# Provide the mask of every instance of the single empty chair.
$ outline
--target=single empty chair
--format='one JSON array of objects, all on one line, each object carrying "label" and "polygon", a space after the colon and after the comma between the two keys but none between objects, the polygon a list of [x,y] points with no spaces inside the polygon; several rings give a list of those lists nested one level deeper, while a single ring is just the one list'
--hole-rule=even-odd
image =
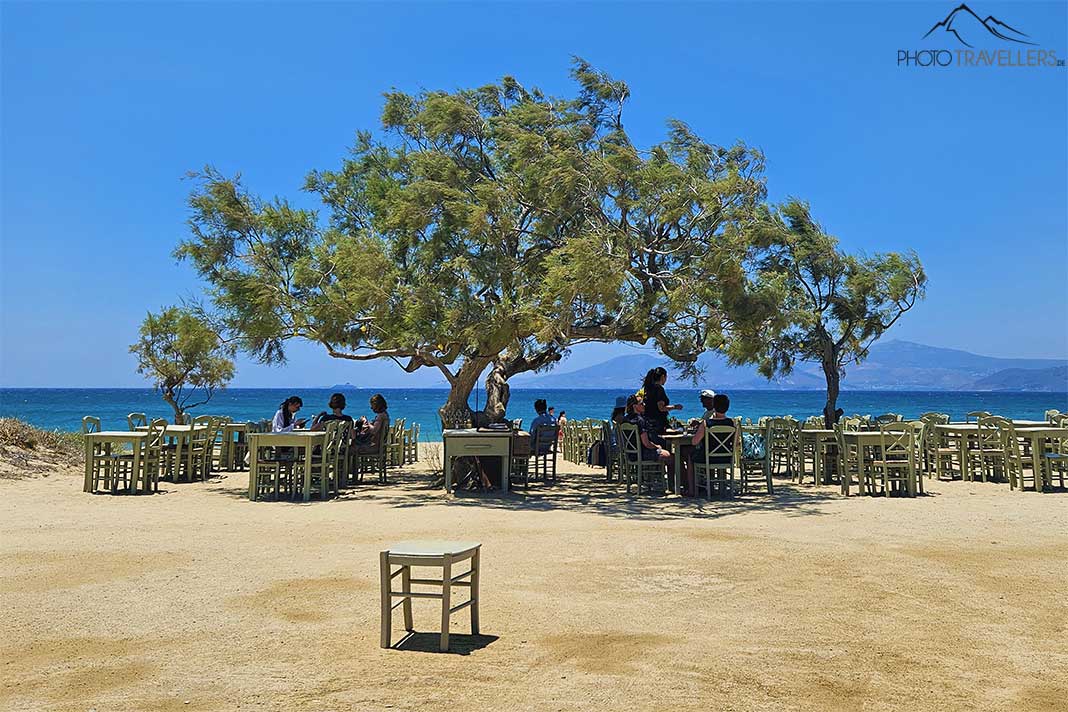
[{"label": "single empty chair", "polygon": [[[403,607],[405,631],[414,631],[411,599],[416,598],[441,599],[441,614],[440,651],[448,651],[449,645],[450,615],[466,607],[470,607],[472,636],[479,633],[479,588],[480,542],[425,541],[413,541],[397,544],[380,553],[381,607],[381,648],[391,648],[392,611],[399,606]],[[412,567],[425,567],[442,568],[441,579],[412,578]],[[452,587],[469,587],[469,600],[452,606]],[[441,592],[413,592],[412,585],[441,587]],[[470,570],[454,575],[452,566],[470,560]],[[393,591],[393,580],[399,576],[401,581],[401,591]],[[396,598],[401,599],[396,603],[392,602]]]},{"label": "single empty chair", "polygon": [[148,423],[147,417],[145,413],[130,413],[127,417],[129,430],[134,431],[140,428],[147,427]]}]

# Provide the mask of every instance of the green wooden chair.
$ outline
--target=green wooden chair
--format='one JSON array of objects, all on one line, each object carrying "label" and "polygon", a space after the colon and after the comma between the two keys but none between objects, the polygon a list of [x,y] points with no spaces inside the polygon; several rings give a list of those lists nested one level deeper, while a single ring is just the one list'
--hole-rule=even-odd
[{"label": "green wooden chair", "polygon": [[701,458],[694,457],[693,466],[695,496],[699,496],[703,487],[708,498],[712,498],[714,490],[718,490],[728,497],[734,496],[735,488],[735,451],[738,445],[735,426],[715,426],[705,428],[705,436],[702,444],[703,454]]},{"label": "green wooden chair", "polygon": [[631,493],[631,486],[635,485],[640,496],[643,484],[648,492],[655,488],[662,491],[666,485],[665,469],[663,464],[658,460],[652,461],[641,459],[641,449],[640,432],[637,426],[631,423],[622,423],[618,427],[621,456],[621,462],[626,482],[627,493]]},{"label": "green wooden chair", "polygon": [[974,447],[970,449],[969,453],[973,460],[971,471],[980,473],[980,479],[985,482],[989,480],[1000,480],[1006,470],[1006,456],[1003,429],[1007,423],[1006,419],[995,416],[981,416],[978,420]]},{"label": "green wooden chair", "polygon": [[533,468],[533,478],[545,481],[556,481],[557,473],[557,463],[559,436],[559,426],[553,425],[543,425],[535,429],[531,436],[531,457]]},{"label": "green wooden chair", "polygon": [[916,444],[918,425],[910,421],[884,423],[879,425],[880,439],[880,451],[877,457],[869,463],[871,468],[864,474],[869,492],[873,493],[881,487],[884,496],[889,497],[892,491],[906,492],[909,497],[915,497],[917,492],[916,471]]},{"label": "green wooden chair", "polygon": [[1036,473],[1041,464],[1041,455],[1030,451],[1027,445],[1020,439],[1012,422],[1006,419],[1001,419],[999,423],[1005,455],[1005,461],[1011,489],[1026,490],[1028,481],[1033,489],[1038,490],[1040,479]]},{"label": "green wooden chair", "polygon": [[145,413],[130,413],[127,417],[129,430],[134,431],[138,429],[138,427],[144,427],[148,425],[147,417]]},{"label": "green wooden chair", "polygon": [[363,482],[363,476],[366,471],[377,472],[379,476],[379,481],[382,485],[387,483],[388,443],[388,431],[380,434],[374,450],[370,452],[361,452],[355,447],[351,448],[353,468],[357,482]]},{"label": "green wooden chair", "polygon": [[744,439],[736,445],[738,468],[738,491],[743,494],[749,492],[758,484],[764,487],[768,494],[773,494],[773,482],[771,476],[769,440],[767,428],[756,434],[762,439],[764,446],[764,457],[757,457],[747,456],[743,447],[745,434],[739,436]]}]

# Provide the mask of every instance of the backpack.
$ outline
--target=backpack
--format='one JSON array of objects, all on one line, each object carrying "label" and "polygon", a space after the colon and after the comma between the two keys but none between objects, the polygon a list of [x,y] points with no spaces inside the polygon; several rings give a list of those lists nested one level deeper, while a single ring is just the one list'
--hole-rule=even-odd
[{"label": "backpack", "polygon": [[766,447],[764,439],[760,434],[754,433],[742,433],[742,455],[744,459],[751,460],[763,460],[766,456]]}]

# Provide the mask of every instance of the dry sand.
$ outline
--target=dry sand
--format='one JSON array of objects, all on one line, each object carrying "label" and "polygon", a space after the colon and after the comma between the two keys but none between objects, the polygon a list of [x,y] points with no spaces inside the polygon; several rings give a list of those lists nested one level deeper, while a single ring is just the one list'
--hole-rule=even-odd
[{"label": "dry sand", "polygon": [[[0,482],[0,601],[0,710],[375,710],[381,709],[612,710],[1068,710],[1068,494],[1011,493],[1004,484],[929,483],[929,496],[916,499],[842,498],[833,487],[796,486],[780,480],[775,496],[755,495],[728,502],[629,497],[602,482],[598,471],[566,464],[559,485],[533,485],[528,495],[446,497],[421,467],[395,472],[391,486],[367,484],[327,503],[247,502],[247,475],[238,472],[207,483],[164,485],[160,496],[84,495],[76,470]],[[416,634],[401,651],[378,648],[378,552],[394,541],[414,538],[462,538],[483,541],[482,637],[470,638],[466,610],[454,616],[453,655],[436,652],[437,602],[416,601]]]}]

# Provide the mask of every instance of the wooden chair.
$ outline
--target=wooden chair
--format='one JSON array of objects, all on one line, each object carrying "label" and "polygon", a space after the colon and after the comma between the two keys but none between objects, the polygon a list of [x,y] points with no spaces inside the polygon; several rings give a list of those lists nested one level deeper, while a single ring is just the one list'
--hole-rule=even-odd
[{"label": "wooden chair", "polygon": [[621,480],[621,470],[619,460],[619,455],[618,436],[615,428],[615,424],[611,421],[603,421],[601,428],[602,430],[602,440],[604,444],[606,479],[607,482],[617,481]]},{"label": "wooden chair", "polygon": [[875,417],[872,422],[876,425],[881,425],[903,421],[901,414],[887,413]]},{"label": "wooden chair", "polygon": [[378,472],[380,484],[386,484],[387,480],[388,444],[388,431],[379,434],[378,442],[375,450],[370,452],[359,452],[358,448],[354,447],[350,449],[353,469],[357,482],[362,482],[364,471]]},{"label": "wooden chair", "polygon": [[748,492],[757,484],[762,485],[766,490],[768,494],[773,494],[773,483],[771,475],[767,428],[759,433],[754,433],[762,439],[764,444],[764,457],[748,457],[744,451],[744,432],[739,435],[740,440],[736,447],[739,476],[738,480],[739,484],[738,491],[743,494]]},{"label": "wooden chair", "polygon": [[1028,479],[1036,491],[1040,490],[1039,483],[1038,468],[1041,467],[1041,455],[1030,451],[1029,447],[1019,438],[1012,422],[1006,419],[1001,419],[999,423],[1005,455],[1005,463],[1011,489],[1026,490]]},{"label": "wooden chair", "polygon": [[858,482],[862,474],[859,467],[859,460],[860,454],[857,447],[851,443],[847,443],[844,433],[859,430],[859,421],[852,419],[844,419],[835,424],[835,438],[837,449],[837,468],[843,493],[848,493],[855,476]]},{"label": "wooden chair", "polygon": [[1060,411],[1056,409],[1047,409],[1044,414],[1044,418],[1046,422],[1052,424],[1056,424],[1056,420],[1057,416],[1061,415]]},{"label": "wooden chair", "polygon": [[138,427],[144,427],[148,425],[147,417],[145,413],[131,413],[127,416],[128,426],[130,431],[134,431],[138,429]]},{"label": "wooden chair", "polygon": [[166,447],[165,431],[168,424],[165,419],[159,418],[151,421],[148,425],[148,436],[145,441],[141,460],[146,491],[155,493],[159,491],[160,472],[165,469],[170,451]]},{"label": "wooden chair", "polygon": [[890,422],[880,424],[880,452],[876,459],[870,462],[871,468],[865,475],[869,492],[875,492],[877,484],[881,485],[884,496],[889,497],[895,485],[903,485],[904,491],[911,497],[916,496],[916,424],[912,422]]},{"label": "wooden chair", "polygon": [[1006,455],[1002,429],[1006,423],[1006,419],[995,416],[983,416],[978,419],[975,443],[975,447],[970,449],[969,453],[974,462],[970,470],[979,472],[981,480],[985,482],[989,480],[1000,480],[1006,470]]},{"label": "wooden chair", "polygon": [[193,418],[192,423],[193,428],[189,436],[188,445],[184,450],[186,472],[190,483],[199,475],[202,481],[207,481],[211,452],[215,438],[214,419],[210,416],[205,415]]},{"label": "wooden chair", "polygon": [[976,421],[974,422],[978,422],[978,419],[982,417],[987,417],[991,416],[991,413],[984,411],[973,411],[966,413],[966,423]]},{"label": "wooden chair", "polygon": [[663,464],[658,460],[643,460],[641,456],[641,449],[640,432],[637,426],[631,423],[622,423],[618,427],[620,450],[620,460],[626,483],[627,494],[631,493],[631,484],[636,484],[637,494],[641,495],[642,485],[646,486],[647,491],[652,489],[654,484],[662,491],[666,486],[665,469]]},{"label": "wooden chair", "polygon": [[[472,636],[479,633],[480,542],[456,542],[428,541],[424,542],[407,542],[395,545],[380,553],[380,575],[381,621],[380,644],[383,649],[391,647],[392,612],[398,606],[402,607],[405,630],[412,633],[414,626],[411,599],[416,598],[441,599],[441,619],[439,649],[444,652],[449,650],[450,615],[470,606]],[[441,568],[441,579],[413,578],[411,570],[416,567]],[[452,605],[452,587],[467,587],[470,595],[467,601]],[[412,590],[412,585],[440,587],[440,592],[417,592]],[[469,571],[453,574],[453,566],[470,560]],[[393,581],[400,576],[401,589],[395,592]]]},{"label": "wooden chair", "polygon": [[718,489],[728,497],[733,496],[735,489],[734,467],[736,458],[735,450],[738,446],[737,432],[735,426],[714,426],[705,428],[705,435],[702,445],[704,450],[702,459],[695,458],[693,464],[695,496],[699,496],[704,478],[703,487],[708,497],[712,497],[713,489]]},{"label": "wooden chair", "polygon": [[557,476],[557,460],[560,428],[555,425],[543,425],[536,428],[531,435],[531,460],[534,480],[540,479],[547,482],[551,480],[555,483]]},{"label": "wooden chair", "polygon": [[784,418],[777,417],[768,419],[769,447],[770,467],[776,472],[789,474],[792,472],[793,426],[790,421]]},{"label": "wooden chair", "polygon": [[405,418],[399,418],[391,424],[388,434],[387,455],[388,461],[388,465],[392,467],[398,467],[404,465],[404,432]]}]

